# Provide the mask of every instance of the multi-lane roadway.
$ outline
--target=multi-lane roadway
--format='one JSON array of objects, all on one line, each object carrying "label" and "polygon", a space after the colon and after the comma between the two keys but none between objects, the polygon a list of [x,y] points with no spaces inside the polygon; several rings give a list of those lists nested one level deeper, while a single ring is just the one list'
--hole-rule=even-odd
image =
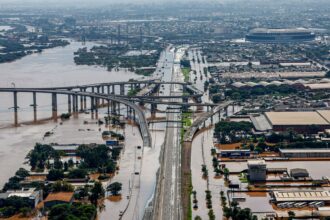
[{"label": "multi-lane roadway", "polygon": [[[167,122],[165,141],[163,147],[161,157],[161,165],[158,178],[157,189],[155,193],[155,202],[154,206],[153,219],[162,220],[178,220],[182,219],[181,196],[181,144],[180,136],[181,128],[181,123],[173,122]],[[184,53],[184,48],[178,48],[174,55],[174,61],[170,80],[177,82],[183,82],[183,75],[182,75],[179,62]],[[181,112],[174,106],[168,106],[166,114],[167,121],[181,121]],[[171,85],[169,89],[169,95],[173,96],[182,95],[182,85]],[[173,97],[170,101],[174,102],[181,101]],[[169,75],[163,79],[165,80],[169,80]]]}]

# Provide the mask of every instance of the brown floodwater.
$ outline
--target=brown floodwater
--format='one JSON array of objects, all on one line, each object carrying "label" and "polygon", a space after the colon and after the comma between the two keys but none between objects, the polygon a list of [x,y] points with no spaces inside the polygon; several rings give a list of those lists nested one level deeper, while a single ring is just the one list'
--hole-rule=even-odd
[{"label": "brown floodwater", "polygon": [[197,193],[196,197],[197,197],[199,209],[192,211],[193,217],[198,216],[202,217],[202,219],[208,219],[208,211],[209,211],[206,207],[206,202],[205,198],[206,194],[205,191],[207,188],[207,181],[202,178],[202,173],[201,169],[203,163],[207,166],[209,177],[209,189],[211,192],[212,198],[212,202],[213,210],[217,220],[221,220],[223,215],[221,206],[220,195],[220,190],[225,190],[223,178],[214,178],[215,174],[213,171],[211,149],[213,145],[213,138],[212,140],[213,133],[213,129],[209,129],[197,135],[194,139],[192,143],[192,150],[191,154],[192,160],[191,159],[192,182],[193,188]]},{"label": "brown floodwater", "polygon": [[[100,134],[107,127],[94,124],[84,124],[85,119],[90,121],[90,114],[80,114],[78,119],[71,119],[61,124],[50,121],[37,125],[27,125],[23,123],[18,129],[9,127],[13,122],[13,113],[10,108],[13,104],[12,94],[0,93],[0,168],[0,182],[1,186],[12,176],[19,167],[29,167],[23,164],[25,156],[32,149],[36,142],[50,143],[55,142],[62,144],[80,143],[105,143]],[[134,78],[143,78],[133,73],[125,70],[110,72],[103,68],[90,66],[76,66],[73,61],[73,52],[83,46],[78,42],[72,41],[69,46],[47,50],[42,53],[29,56],[11,63],[0,64],[0,87],[38,87],[61,86],[96,83],[103,82],[124,81]],[[153,124],[151,133],[153,144],[152,148],[137,150],[135,146],[142,145],[142,140],[137,127],[128,124],[125,129],[126,141],[125,148],[121,156],[119,173],[110,181],[119,181],[123,183],[122,199],[118,201],[105,200],[105,209],[99,213],[99,219],[118,219],[120,211],[128,207],[122,219],[142,219],[144,209],[153,196],[156,179],[156,173],[159,167],[159,158],[160,148],[164,140],[164,124]],[[32,106],[32,94],[18,93],[19,122],[31,121],[33,117]],[[38,106],[38,119],[51,117],[51,106],[50,95],[37,94]],[[58,95],[58,114],[67,112],[67,97]],[[48,131],[53,131],[55,134],[43,140],[43,134]],[[99,109],[99,118],[103,118],[107,109]],[[164,54],[168,60],[173,59],[173,53]],[[171,68],[165,67],[165,73],[171,73]],[[88,43],[84,46],[92,47],[95,43]],[[164,66],[164,61],[158,63]],[[140,175],[133,175],[136,171]],[[165,115],[159,112],[159,116]],[[147,117],[150,112],[146,111]],[[165,59],[163,54],[161,59]]]},{"label": "brown floodwater", "polygon": [[[88,41],[85,46],[76,41],[70,41],[71,44],[65,47],[60,47],[46,50],[39,54],[30,55],[13,62],[0,64],[0,87],[44,87],[63,86],[78,85],[94,83],[120,81],[125,81],[134,78],[142,78],[132,72],[126,70],[112,71],[107,71],[106,68],[101,67],[81,65],[82,66],[75,65],[73,58],[73,54],[78,48],[85,47],[89,48],[97,44]],[[12,123],[13,121],[13,110],[9,108],[13,107],[13,98],[12,94],[6,93],[0,93],[0,128]],[[33,116],[32,107],[32,94],[18,93],[19,117],[19,121],[25,121],[32,120]],[[38,114],[38,118],[47,118],[51,116],[51,96],[47,94],[37,94]],[[58,96],[58,107],[59,113],[63,112],[67,112],[67,97],[62,95]]]}]

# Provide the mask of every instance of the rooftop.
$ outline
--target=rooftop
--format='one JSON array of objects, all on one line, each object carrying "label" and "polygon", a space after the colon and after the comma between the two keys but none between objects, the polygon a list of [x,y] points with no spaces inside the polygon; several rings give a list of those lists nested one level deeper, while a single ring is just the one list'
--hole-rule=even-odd
[{"label": "rooftop", "polygon": [[50,193],[45,200],[45,202],[54,201],[59,201],[70,202],[72,200],[74,193],[72,192],[58,192],[54,193]]},{"label": "rooftop", "polygon": [[20,190],[7,191],[8,195],[8,197],[16,196],[19,197],[35,197],[38,193],[35,188],[22,188],[24,189]]},{"label": "rooftop", "polygon": [[229,150],[221,150],[221,152],[250,152],[250,150],[246,149],[233,149]]},{"label": "rooftop", "polygon": [[277,202],[284,202],[293,201],[291,202],[298,201],[330,201],[330,195],[329,191],[274,191],[273,193],[275,198]]},{"label": "rooftop", "polygon": [[304,86],[312,90],[325,89],[329,89],[330,87],[330,83],[316,83],[312,84],[307,84]]},{"label": "rooftop", "polygon": [[329,124],[330,122],[330,111],[328,110],[319,110],[317,111],[319,115],[320,114]]},{"label": "rooftop", "polygon": [[78,150],[76,149],[80,146],[78,145],[52,145],[52,148],[57,151],[61,151],[72,150]]},{"label": "rooftop", "polygon": [[261,114],[257,116],[250,116],[251,122],[252,122],[254,126],[257,131],[264,131],[271,130],[272,128],[272,127],[267,120],[263,114]]},{"label": "rooftop", "polygon": [[311,33],[311,31],[307,29],[298,28],[286,29],[273,29],[261,28],[258,28],[251,30],[251,33]]},{"label": "rooftop", "polygon": [[265,160],[248,160],[247,164],[249,165],[247,166],[252,165],[266,165],[266,164]]},{"label": "rooftop", "polygon": [[314,112],[266,112],[265,115],[266,117],[273,126],[276,125],[327,125],[330,123],[324,119],[318,112],[312,111]]},{"label": "rooftop", "polygon": [[309,174],[307,170],[305,169],[299,168],[295,168],[290,170],[291,175],[301,174],[305,174],[308,175]]},{"label": "rooftop", "polygon": [[329,148],[315,149],[307,148],[309,149],[279,149],[281,153],[329,153],[330,151],[330,149]]}]

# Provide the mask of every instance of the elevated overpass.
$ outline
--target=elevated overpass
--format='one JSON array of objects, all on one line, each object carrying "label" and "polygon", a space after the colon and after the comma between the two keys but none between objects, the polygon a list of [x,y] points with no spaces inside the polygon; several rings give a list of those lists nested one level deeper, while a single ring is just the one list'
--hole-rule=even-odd
[{"label": "elevated overpass", "polygon": [[77,116],[78,112],[78,103],[80,98],[81,109],[86,109],[86,97],[90,98],[91,102],[91,106],[92,116],[93,117],[95,111],[96,119],[98,116],[99,99],[106,100],[108,104],[108,114],[110,111],[110,104],[114,111],[116,104],[124,104],[127,108],[127,112],[131,112],[133,109],[133,118],[139,126],[143,141],[144,146],[151,147],[151,136],[148,128],[148,124],[143,111],[139,106],[125,99],[111,95],[77,91],[63,90],[42,89],[24,88],[0,88],[0,92],[5,93],[12,93],[14,101],[14,122],[15,126],[18,126],[18,104],[17,93],[33,93],[33,101],[34,121],[38,120],[37,119],[37,105],[36,94],[38,93],[51,94],[52,104],[52,118],[56,121],[58,117],[57,110],[57,95],[64,95],[68,96],[68,111],[73,113],[74,116]]}]

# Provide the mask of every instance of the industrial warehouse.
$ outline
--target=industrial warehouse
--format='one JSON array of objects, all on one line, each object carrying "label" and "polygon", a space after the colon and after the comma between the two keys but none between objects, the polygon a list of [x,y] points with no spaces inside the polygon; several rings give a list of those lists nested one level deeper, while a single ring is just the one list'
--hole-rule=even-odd
[{"label": "industrial warehouse", "polygon": [[276,43],[280,43],[299,42],[311,41],[315,40],[315,34],[310,31],[306,29],[274,29],[258,28],[250,31],[250,33],[246,35],[246,40],[252,42]]},{"label": "industrial warehouse", "polygon": [[330,110],[318,110],[316,111],[292,111],[270,112],[266,112],[260,116],[254,116],[250,117],[252,123],[253,123],[256,130],[272,130],[278,132],[282,132],[290,130],[300,133],[310,133],[314,134],[320,131],[323,131],[330,128]]},{"label": "industrial warehouse", "polygon": [[317,201],[320,202],[329,203],[330,201],[330,192],[328,191],[324,191],[311,190],[307,191],[273,191],[272,194],[275,203],[284,202],[313,202]]},{"label": "industrial warehouse", "polygon": [[[234,89],[244,88],[245,89],[250,89],[256,87],[279,86],[293,86],[296,88],[308,90],[318,90],[329,89],[330,87],[330,79],[325,78],[321,80],[312,79],[306,80],[302,79],[292,80],[285,79],[287,80],[281,80],[261,81],[257,82],[247,81],[243,81],[243,79],[239,79],[241,80],[230,84],[229,86]],[[300,72],[287,73],[280,72],[276,73],[272,73],[273,76],[278,78],[283,77],[289,78],[290,75],[293,78],[299,74],[303,74],[305,77],[306,75],[311,77],[316,76],[323,76],[326,74],[323,72],[304,72],[298,73]],[[257,77],[262,74],[260,73],[253,73],[254,76]],[[231,74],[230,77],[234,78],[235,74]],[[224,73],[221,77],[226,77]],[[239,77],[242,77],[242,74],[240,74]]]},{"label": "industrial warehouse", "polygon": [[330,149],[326,148],[327,149],[280,149],[280,156],[286,158],[329,158],[330,156]]}]

